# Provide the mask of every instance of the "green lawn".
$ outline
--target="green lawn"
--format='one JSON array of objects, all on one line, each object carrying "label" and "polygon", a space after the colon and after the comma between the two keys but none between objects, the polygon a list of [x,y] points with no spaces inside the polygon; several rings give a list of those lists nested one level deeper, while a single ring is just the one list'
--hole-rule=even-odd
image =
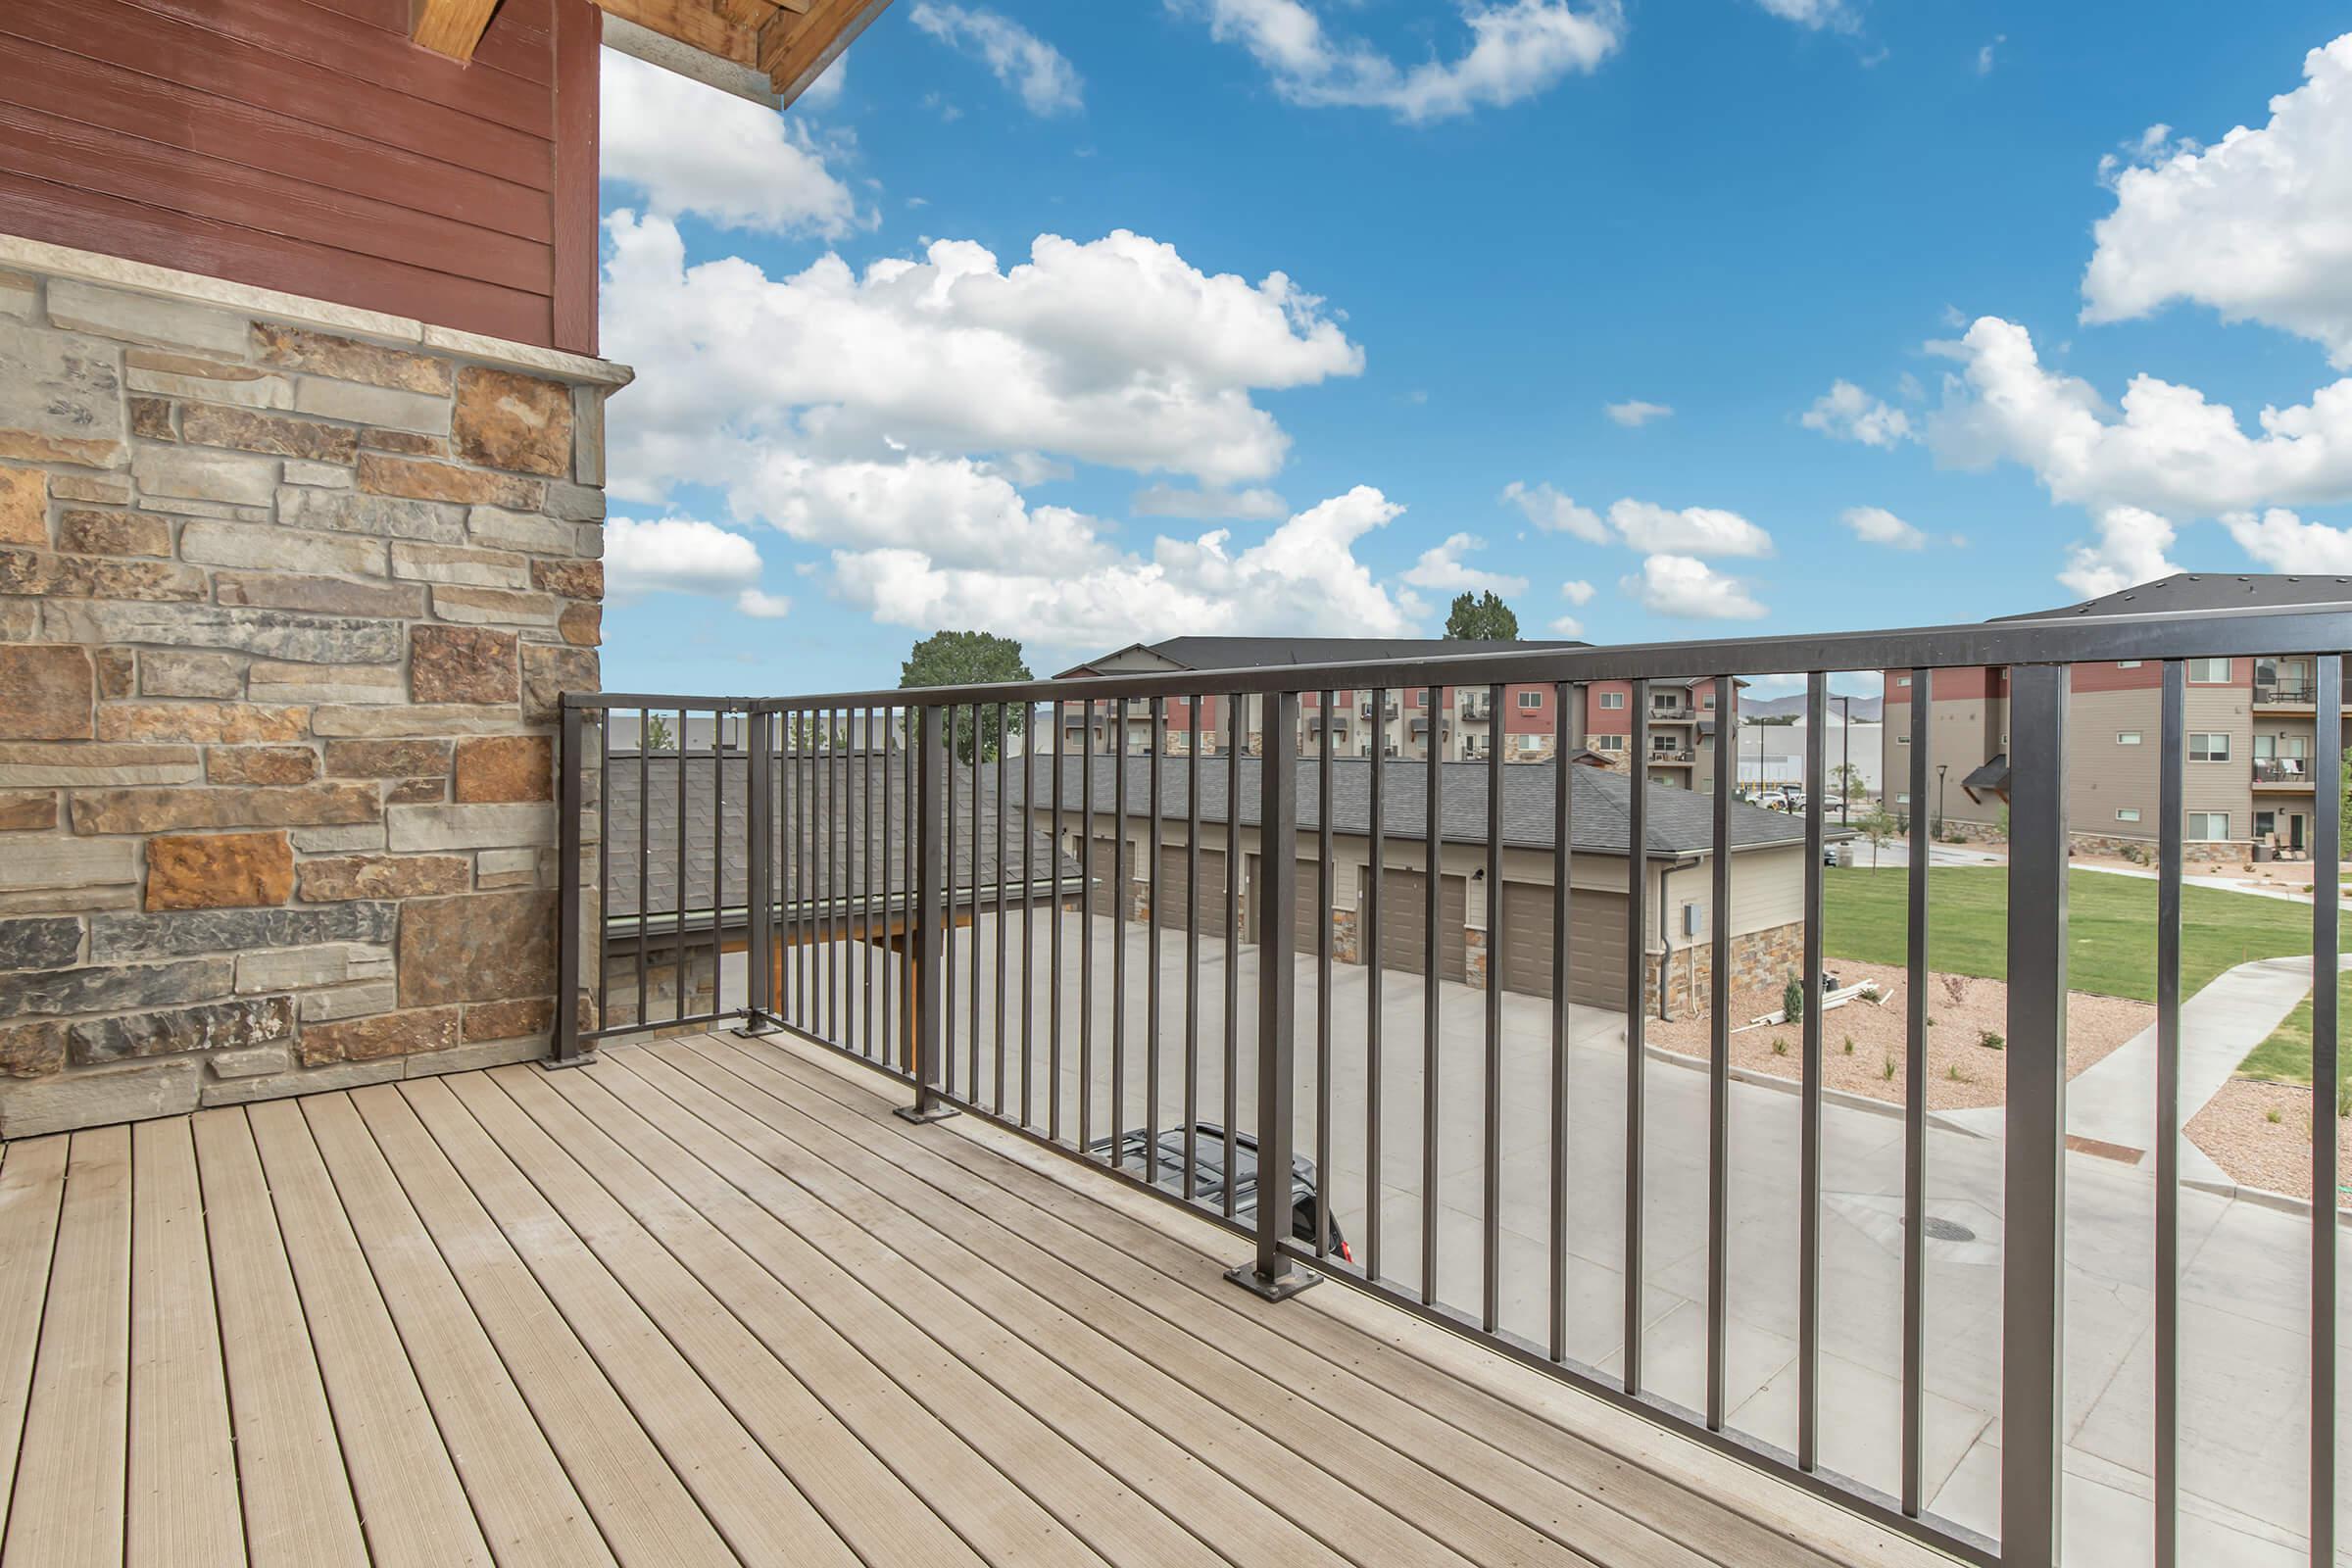
[{"label": "green lawn", "polygon": [[[2069,872],[2070,987],[2081,992],[2155,1001],[2154,918],[2157,885],[2154,881],[2081,869]],[[2192,995],[2222,970],[2250,959],[2311,953],[2311,907],[2307,906],[2187,885],[2182,891],[2182,996]],[[1937,971],[2005,979],[2006,867],[1936,867],[1930,875],[1929,962]],[[1900,868],[1825,870],[1827,956],[1893,966],[1907,961],[1907,872]],[[2305,1006],[2303,1053],[2308,1057],[2308,1010]]]},{"label": "green lawn", "polygon": [[[2241,1062],[2238,1075],[2250,1078],[2306,1085],[2311,1081],[2313,1008],[2308,997],[2279,1024],[2278,1029]],[[2338,1020],[2352,1016],[2352,974],[2339,978]]]}]

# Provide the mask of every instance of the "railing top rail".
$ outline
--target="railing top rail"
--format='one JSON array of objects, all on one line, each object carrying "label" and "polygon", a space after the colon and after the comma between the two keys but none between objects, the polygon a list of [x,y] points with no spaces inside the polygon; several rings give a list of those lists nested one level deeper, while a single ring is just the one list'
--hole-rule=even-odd
[{"label": "railing top rail", "polygon": [[1683,679],[1861,669],[1968,667],[2261,655],[2331,654],[2352,648],[2352,602],[2337,605],[1979,622],[1922,628],[1539,650],[1213,670],[1167,670],[1134,674],[804,695],[767,699],[566,693],[566,706],[605,709],[670,707],[758,710],[968,704],[1114,701],[1123,697],[1259,695],[1289,691],[1528,684],[1638,678]]}]

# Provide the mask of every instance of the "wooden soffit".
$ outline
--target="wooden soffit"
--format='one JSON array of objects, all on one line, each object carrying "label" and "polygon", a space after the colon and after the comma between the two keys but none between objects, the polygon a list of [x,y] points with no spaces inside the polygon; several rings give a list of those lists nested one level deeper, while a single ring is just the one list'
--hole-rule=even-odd
[{"label": "wooden soffit", "polygon": [[607,44],[708,83],[782,107],[790,105],[887,4],[889,0],[593,0],[608,18]]}]

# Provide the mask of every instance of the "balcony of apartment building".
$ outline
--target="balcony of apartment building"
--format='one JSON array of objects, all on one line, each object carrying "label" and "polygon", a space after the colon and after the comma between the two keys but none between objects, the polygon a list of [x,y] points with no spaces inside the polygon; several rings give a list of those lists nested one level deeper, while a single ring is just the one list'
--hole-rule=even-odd
[{"label": "balcony of apartment building", "polygon": [[1483,690],[1473,690],[1463,694],[1459,702],[1458,710],[1459,717],[1466,722],[1486,723],[1494,717],[1494,705],[1491,692]]},{"label": "balcony of apartment building", "polygon": [[2316,710],[2317,686],[2312,666],[2308,662],[2256,661],[2251,702],[2254,712],[2279,715],[2310,714]]},{"label": "balcony of apartment building", "polygon": [[2316,788],[2312,760],[2304,757],[2256,757],[2251,763],[2251,787],[2258,792],[2286,792],[2308,794]]}]

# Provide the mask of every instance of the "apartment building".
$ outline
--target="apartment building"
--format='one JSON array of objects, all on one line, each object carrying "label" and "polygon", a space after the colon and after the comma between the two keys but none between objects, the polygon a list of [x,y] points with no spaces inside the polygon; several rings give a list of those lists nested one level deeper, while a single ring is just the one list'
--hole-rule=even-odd
[{"label": "apartment building", "polygon": [[[2311,844],[2315,812],[2336,808],[2316,798],[2311,760],[2316,737],[2315,678],[2308,658],[2258,656],[2192,661],[2187,664],[2183,835],[2190,858],[2231,858],[2263,846],[2292,856]],[[1888,807],[1899,814],[1912,810],[1913,703],[1927,702],[1927,794],[1920,807],[1963,833],[1982,832],[1997,823],[2007,798],[2009,699],[2006,669],[1887,670],[1882,762]],[[2071,831],[2084,847],[2155,843],[2157,832],[2159,664],[2151,661],[2075,665],[2070,688],[2066,806]],[[2003,619],[2313,605],[2352,598],[2352,581],[2290,576],[2180,574],[2075,606]]]}]

